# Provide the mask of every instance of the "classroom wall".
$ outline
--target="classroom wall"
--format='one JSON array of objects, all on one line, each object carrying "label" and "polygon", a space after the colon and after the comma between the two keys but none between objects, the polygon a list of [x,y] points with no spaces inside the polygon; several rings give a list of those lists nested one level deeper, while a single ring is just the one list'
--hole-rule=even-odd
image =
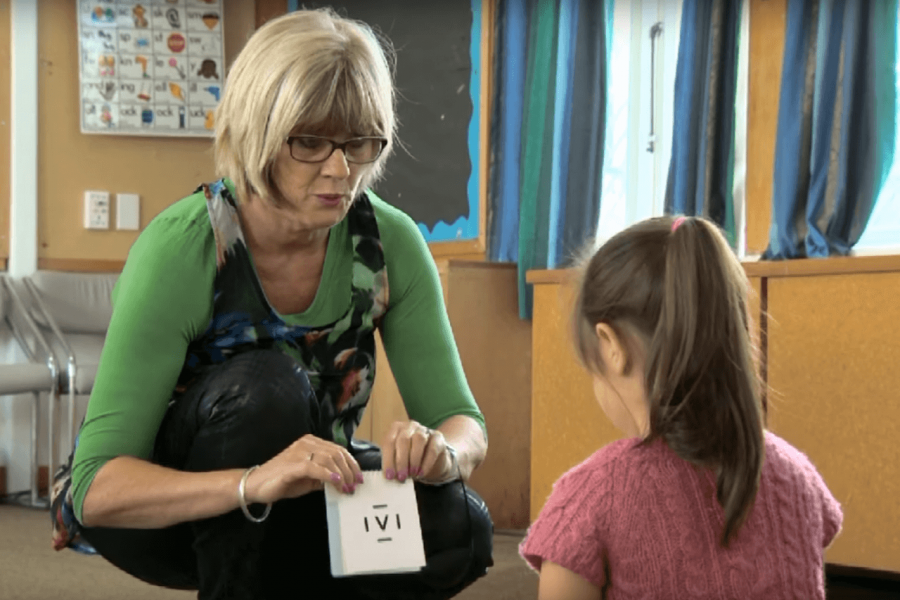
[{"label": "classroom wall", "polygon": [[[489,507],[495,527],[499,529],[525,529],[529,523],[531,455],[530,451],[532,366],[532,323],[518,318],[517,271],[515,264],[452,259],[438,260],[437,264],[449,319],[469,386],[483,414],[488,428],[489,448],[485,461],[472,476],[469,486],[478,492]],[[379,338],[377,352],[378,369],[371,398],[356,436],[380,444],[394,422],[408,419]]]},{"label": "classroom wall", "polygon": [[771,429],[805,452],[814,462],[833,494],[843,504],[844,520],[842,532],[826,555],[828,562],[900,572],[900,446],[896,443],[900,436],[900,370],[900,345],[896,342],[900,320],[900,260],[895,260],[896,269],[890,272],[825,274],[813,276],[770,277],[768,282],[769,336],[768,371]]},{"label": "classroom wall", "polygon": [[761,254],[767,246],[771,216],[771,203],[775,146],[786,20],[787,0],[750,0],[749,81],[748,86],[747,145],[747,254]]},{"label": "classroom wall", "polygon": [[0,0],[0,270],[6,270],[6,261],[9,255],[10,179],[10,80],[11,76],[10,49],[10,0]]},{"label": "classroom wall", "polygon": [[[76,4],[70,0],[41,0],[39,7],[39,110],[38,255],[40,268],[84,270],[84,266],[102,266],[106,260],[119,268],[138,233],[131,231],[99,231],[83,229],[83,191],[104,190],[112,193],[135,193],[140,195],[142,226],[170,204],[192,192],[199,183],[212,180],[215,176],[210,139],[172,138],[81,134],[79,123],[79,87]],[[225,59],[229,65],[255,27],[255,3],[242,0],[224,0]],[[113,204],[112,224],[116,217]]]}]

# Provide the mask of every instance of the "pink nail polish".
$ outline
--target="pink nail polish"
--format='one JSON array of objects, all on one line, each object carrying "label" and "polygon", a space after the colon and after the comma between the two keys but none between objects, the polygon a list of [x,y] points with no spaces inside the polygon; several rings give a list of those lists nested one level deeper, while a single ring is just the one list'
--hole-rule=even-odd
[{"label": "pink nail polish", "polygon": [[360,484],[364,483],[364,478],[362,474],[363,473],[360,473],[356,474],[356,482]]},{"label": "pink nail polish", "polygon": [[353,489],[352,487],[348,485],[344,485],[343,488],[343,492],[346,493],[350,493],[354,490]]},{"label": "pink nail polish", "polygon": [[400,482],[404,482],[407,477],[407,470],[403,470],[398,473],[397,477]]},{"label": "pink nail polish", "polygon": [[332,473],[331,477],[332,481],[338,482],[341,481],[341,475],[337,473]]},{"label": "pink nail polish", "polygon": [[389,468],[385,471],[385,475],[387,479],[392,480],[395,478],[396,474],[394,470],[395,469]]}]

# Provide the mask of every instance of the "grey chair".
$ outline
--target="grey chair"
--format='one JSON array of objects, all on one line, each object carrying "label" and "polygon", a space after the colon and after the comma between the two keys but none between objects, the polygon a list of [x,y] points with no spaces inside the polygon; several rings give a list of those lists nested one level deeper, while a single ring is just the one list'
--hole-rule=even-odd
[{"label": "grey chair", "polygon": [[27,362],[16,362],[0,364],[0,397],[32,393],[30,449],[30,497],[24,504],[34,507],[49,507],[49,498],[39,498],[39,473],[38,462],[40,403],[41,393],[49,393],[49,407],[47,443],[49,454],[48,480],[52,478],[56,450],[55,419],[58,396],[59,363],[37,326],[30,317],[28,308],[20,295],[21,280],[15,280],[0,273],[0,339],[18,347],[27,358]]},{"label": "grey chair", "polygon": [[67,439],[69,450],[73,446],[78,424],[76,420],[76,397],[89,395],[92,390],[106,333],[112,314],[111,295],[119,274],[109,273],[78,273],[51,271],[39,271],[23,280],[32,299],[31,316],[55,355],[59,365],[65,364],[65,371],[58,374],[61,393],[67,395]]}]

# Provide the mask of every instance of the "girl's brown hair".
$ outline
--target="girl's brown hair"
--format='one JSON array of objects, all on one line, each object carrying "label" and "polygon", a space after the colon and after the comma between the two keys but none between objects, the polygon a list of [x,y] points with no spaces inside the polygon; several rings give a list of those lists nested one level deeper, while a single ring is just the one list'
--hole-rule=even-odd
[{"label": "girl's brown hair", "polygon": [[762,406],[747,301],[749,286],[744,270],[716,225],[701,218],[685,218],[673,229],[676,221],[667,216],[643,221],[615,235],[584,262],[574,314],[576,349],[584,365],[593,372],[604,372],[595,325],[606,322],[632,349],[639,343],[646,352],[645,381],[650,412],[648,443],[661,437],[679,457],[699,466],[713,468],[717,475],[717,497],[726,517],[721,542],[725,547],[750,512],[757,492],[764,455],[765,412]]}]

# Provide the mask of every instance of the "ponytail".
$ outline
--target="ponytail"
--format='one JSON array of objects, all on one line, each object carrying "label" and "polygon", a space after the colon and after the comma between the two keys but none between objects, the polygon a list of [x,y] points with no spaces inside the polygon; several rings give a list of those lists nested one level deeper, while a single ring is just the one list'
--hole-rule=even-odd
[{"label": "ponytail", "polygon": [[763,415],[750,335],[747,301],[748,282],[742,268],[721,233],[713,224],[698,218],[689,218],[673,225],[667,236],[663,299],[647,357],[648,397],[650,404],[651,434],[647,441],[661,436],[675,453],[688,461],[715,469],[717,477],[717,498],[724,511],[724,527],[721,542],[726,546],[750,512],[758,489],[764,454]]}]

